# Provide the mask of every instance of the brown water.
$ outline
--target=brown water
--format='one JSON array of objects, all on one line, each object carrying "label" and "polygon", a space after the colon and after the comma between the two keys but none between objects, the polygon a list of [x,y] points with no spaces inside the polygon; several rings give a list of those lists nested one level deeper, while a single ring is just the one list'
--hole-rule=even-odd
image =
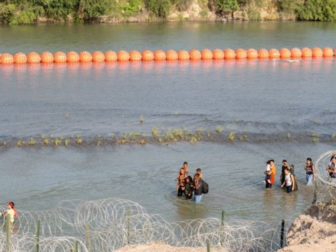
[{"label": "brown water", "polygon": [[[304,186],[304,162],[307,155],[316,158],[323,152],[333,148],[335,141],[335,99],[336,65],[333,59],[294,62],[282,61],[248,61],[205,63],[82,65],[62,66],[0,66],[0,141],[12,144],[10,148],[1,147],[0,160],[0,202],[14,200],[21,209],[31,210],[52,208],[64,199],[93,199],[116,197],[134,200],[145,206],[152,213],[158,213],[170,220],[182,220],[192,218],[212,216],[219,217],[222,210],[226,212],[228,219],[241,219],[267,221],[278,223],[281,218],[291,219],[307,207],[312,202],[312,189]],[[222,48],[330,46],[336,38],[335,24],[291,23],[187,24],[139,24],[121,25],[0,27],[0,51],[13,51],[74,50],[139,49]],[[28,140],[32,137],[67,137],[81,135],[84,140],[99,137],[109,139],[113,136],[138,132],[150,138],[153,127],[163,131],[183,129],[189,132],[205,131],[214,132],[219,128],[224,130],[222,134],[194,144],[182,142],[172,144],[126,145],[110,144],[104,147],[83,146],[79,147],[14,148],[18,139]],[[203,168],[206,180],[210,185],[210,193],[204,197],[204,204],[197,206],[190,202],[176,199],[174,189],[178,170],[184,160],[190,161],[192,171],[198,167]],[[296,165],[296,172],[300,182],[300,191],[287,196],[277,187],[270,191],[265,191],[263,181],[266,159],[274,158],[278,164],[285,158]],[[249,136],[247,142],[228,143],[226,135],[232,132]]]}]

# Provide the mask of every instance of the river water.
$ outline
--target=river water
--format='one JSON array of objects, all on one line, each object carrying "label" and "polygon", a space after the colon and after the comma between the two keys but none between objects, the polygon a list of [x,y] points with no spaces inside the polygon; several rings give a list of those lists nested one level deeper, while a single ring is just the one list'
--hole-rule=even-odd
[{"label": "river water", "polygon": [[[313,198],[313,189],[305,186],[303,165],[306,157],[311,156],[314,160],[323,152],[332,149],[336,141],[335,118],[336,114],[335,101],[336,65],[333,59],[323,60],[281,61],[237,61],[227,62],[119,64],[0,66],[0,142],[15,143],[10,147],[0,147],[0,202],[4,205],[6,201],[14,200],[19,209],[32,210],[53,208],[63,199],[78,199],[91,200],[112,197],[134,200],[142,205],[151,213],[160,214],[170,221],[209,217],[219,217],[223,209],[228,219],[243,219],[279,223],[282,218],[290,220],[309,206]],[[331,46],[336,39],[336,25],[319,23],[247,23],[227,24],[191,23],[175,24],[125,24],[112,26],[106,25],[73,25],[0,27],[0,52],[74,50],[165,49],[218,48],[265,48]],[[104,139],[136,132],[145,136],[151,137],[153,129],[165,132],[178,129],[193,133],[200,131],[211,132],[212,136],[194,143],[184,141],[152,143],[146,145],[130,144],[121,145],[114,143],[101,146],[57,147],[14,147],[17,140],[44,137],[71,137],[80,135],[85,140],[97,137]],[[204,204],[196,207],[193,203],[175,198],[175,187],[178,170],[184,160],[189,161],[192,171],[198,167],[204,168],[205,180],[210,184],[210,193],[204,197]],[[283,158],[294,164],[300,184],[299,192],[288,195],[281,191],[278,184],[273,190],[265,191],[263,182],[266,159],[274,158],[279,166]],[[246,136],[245,141],[228,141],[227,136],[234,133]]]}]

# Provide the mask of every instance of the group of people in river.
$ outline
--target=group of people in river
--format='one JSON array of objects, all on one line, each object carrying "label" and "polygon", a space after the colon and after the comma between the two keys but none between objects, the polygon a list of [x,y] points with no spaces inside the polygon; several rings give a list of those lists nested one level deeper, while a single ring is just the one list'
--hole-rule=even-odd
[{"label": "group of people in river", "polygon": [[[294,172],[294,165],[292,164],[290,165],[287,160],[282,160],[282,167],[280,177],[281,188],[285,189],[287,193],[298,190],[298,184],[297,179]],[[266,161],[265,182],[265,186],[267,190],[273,187],[276,183],[277,168],[273,159]],[[308,186],[313,185],[315,173],[315,167],[312,158],[308,157],[306,160],[305,167],[304,167],[306,174],[306,182]],[[327,169],[328,175],[329,173],[330,178],[336,178],[336,153],[331,156]]]},{"label": "group of people in river", "polygon": [[180,169],[179,174],[177,178],[177,187],[176,185],[177,192],[177,196],[179,197],[183,197],[188,200],[190,200],[194,199],[195,203],[201,203],[202,199],[202,195],[208,193],[209,188],[208,184],[204,181],[203,173],[201,168],[197,168],[193,177],[190,175],[189,170],[189,166],[188,162],[185,161]]},{"label": "group of people in river", "polygon": [[[298,190],[298,184],[296,176],[294,170],[294,165],[289,163],[287,160],[282,160],[282,165],[280,177],[280,183],[282,188],[288,193]],[[276,183],[277,168],[273,159],[266,161],[265,181],[265,185],[266,189],[271,189]],[[312,185],[314,178],[314,165],[312,160],[309,156],[306,160],[305,168],[306,174],[306,179],[307,185]]]}]

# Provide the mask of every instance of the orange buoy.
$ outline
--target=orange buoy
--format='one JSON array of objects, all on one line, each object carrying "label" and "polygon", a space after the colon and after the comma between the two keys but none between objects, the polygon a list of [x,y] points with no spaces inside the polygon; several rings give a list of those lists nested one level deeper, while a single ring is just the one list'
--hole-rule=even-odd
[{"label": "orange buoy", "polygon": [[82,51],[84,52],[80,52],[79,57],[79,59],[81,63],[85,63],[92,62],[92,57],[91,53],[90,53],[86,51]]},{"label": "orange buoy", "polygon": [[292,48],[291,51],[291,58],[296,59],[298,59],[302,57],[302,51],[298,48]]},{"label": "orange buoy", "polygon": [[322,57],[323,56],[323,52],[321,48],[313,48],[312,51],[312,57],[317,58]]},{"label": "orange buoy", "polygon": [[169,61],[174,61],[178,60],[178,55],[176,51],[174,50],[168,50],[166,53],[166,60]]},{"label": "orange buoy", "polygon": [[142,54],[138,51],[134,50],[130,52],[130,61],[141,61],[142,59]]},{"label": "orange buoy", "polygon": [[242,49],[240,48],[236,50],[236,58],[239,59],[246,59],[247,57],[247,53],[245,49]]},{"label": "orange buoy", "polygon": [[326,57],[333,57],[334,56],[334,52],[332,48],[324,48],[323,51],[323,56]]},{"label": "orange buoy", "polygon": [[272,59],[276,59],[280,58],[280,54],[279,50],[275,49],[270,49],[269,52],[269,58]]},{"label": "orange buoy", "polygon": [[268,50],[261,48],[263,49],[259,49],[258,52],[258,58],[261,59],[267,59],[269,58],[269,54]]},{"label": "orange buoy", "polygon": [[112,51],[108,51],[106,52],[105,53],[105,61],[108,62],[113,62],[117,61],[117,56],[116,52]]},{"label": "orange buoy", "polygon": [[301,51],[302,53],[302,57],[305,58],[311,58],[312,56],[312,50],[311,49],[306,47],[307,48],[303,48]]},{"label": "orange buoy", "polygon": [[54,53],[54,62],[57,63],[65,63],[67,60],[66,54],[63,52],[58,52]]},{"label": "orange buoy", "polygon": [[207,49],[203,49],[201,53],[201,56],[202,60],[212,60],[213,58],[213,54],[211,50]]},{"label": "orange buoy", "polygon": [[14,63],[17,64],[23,64],[27,63],[27,56],[23,53],[19,52],[15,54],[14,57]]},{"label": "orange buoy", "polygon": [[27,57],[27,62],[31,64],[36,64],[41,62],[41,58],[39,54],[35,52],[32,52],[28,54]]},{"label": "orange buoy", "polygon": [[195,61],[201,60],[202,59],[202,55],[200,51],[195,49],[193,49],[189,52],[190,58],[190,60]]},{"label": "orange buoy", "polygon": [[283,59],[289,59],[291,56],[291,52],[290,50],[286,48],[282,48],[280,51],[280,58]]},{"label": "orange buoy", "polygon": [[142,56],[142,60],[145,61],[153,61],[154,59],[154,54],[153,52],[149,50],[145,50],[144,52],[143,50]]},{"label": "orange buoy", "polygon": [[247,58],[250,60],[254,60],[258,58],[258,51],[252,48],[250,49],[248,49],[247,52]]},{"label": "orange buoy", "polygon": [[118,61],[123,62],[129,61],[130,57],[129,53],[127,51],[121,50],[120,52],[119,50],[117,57],[118,57]]},{"label": "orange buoy", "polygon": [[190,59],[190,56],[188,51],[184,50],[180,50],[178,53],[178,59],[182,61],[185,61]]},{"label": "orange buoy", "polygon": [[224,54],[223,50],[219,49],[215,49],[214,51],[213,49],[213,59],[216,60],[223,60],[224,58]]},{"label": "orange buoy", "polygon": [[224,59],[226,60],[230,60],[235,59],[236,55],[234,50],[230,49],[225,49],[224,52]]},{"label": "orange buoy", "polygon": [[14,62],[14,58],[12,54],[8,53],[3,53],[0,57],[0,63],[3,64],[13,64]]},{"label": "orange buoy", "polygon": [[41,57],[41,63],[49,64],[54,62],[54,57],[52,53],[50,52],[43,52],[40,57]]},{"label": "orange buoy", "polygon": [[66,56],[67,58],[67,62],[70,63],[78,63],[80,59],[79,54],[77,52],[71,51],[69,52],[68,52]]},{"label": "orange buoy", "polygon": [[105,56],[103,52],[99,51],[94,51],[92,54],[92,61],[96,63],[100,63],[105,61]]},{"label": "orange buoy", "polygon": [[158,50],[154,52],[154,60],[157,61],[165,61],[166,59],[166,53],[162,50]]}]

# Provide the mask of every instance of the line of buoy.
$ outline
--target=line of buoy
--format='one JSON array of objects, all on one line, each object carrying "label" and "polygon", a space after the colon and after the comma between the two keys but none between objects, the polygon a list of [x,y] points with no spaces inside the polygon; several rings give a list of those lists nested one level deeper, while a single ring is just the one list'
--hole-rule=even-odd
[{"label": "line of buoy", "polygon": [[172,50],[165,51],[161,50],[154,51],[146,50],[142,52],[135,50],[129,52],[122,50],[118,52],[112,51],[103,52],[97,51],[91,53],[87,51],[83,51],[79,53],[74,51],[66,52],[57,52],[53,53],[49,52],[44,52],[40,54],[36,52],[31,52],[27,54],[20,52],[15,54],[5,53],[0,54],[0,64],[18,64],[61,63],[86,63],[90,62],[101,63],[117,62],[164,61],[192,61],[227,60],[238,60],[247,59],[251,60],[282,59],[284,60],[289,59],[325,58],[331,58],[336,56],[336,49],[326,47],[328,48],[294,48],[290,49],[286,48],[279,49],[258,49],[242,49],[240,48],[235,50],[231,49],[216,49],[212,50],[208,49],[198,50],[194,49],[189,51],[183,50],[178,51]]}]

